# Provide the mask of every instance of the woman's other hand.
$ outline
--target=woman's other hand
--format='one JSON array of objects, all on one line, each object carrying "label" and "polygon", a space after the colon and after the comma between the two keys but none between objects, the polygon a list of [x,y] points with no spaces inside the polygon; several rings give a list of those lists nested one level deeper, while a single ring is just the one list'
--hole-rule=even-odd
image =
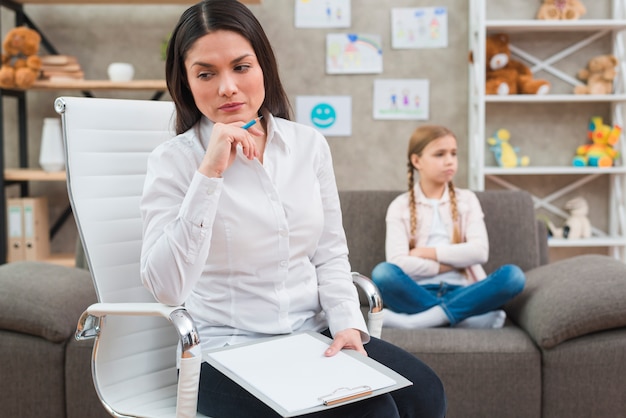
[{"label": "woman's other hand", "polygon": [[356,329],[346,329],[335,333],[333,342],[325,352],[325,356],[330,357],[335,355],[343,348],[354,350],[366,356],[368,355],[363,346],[361,338],[361,332]]}]

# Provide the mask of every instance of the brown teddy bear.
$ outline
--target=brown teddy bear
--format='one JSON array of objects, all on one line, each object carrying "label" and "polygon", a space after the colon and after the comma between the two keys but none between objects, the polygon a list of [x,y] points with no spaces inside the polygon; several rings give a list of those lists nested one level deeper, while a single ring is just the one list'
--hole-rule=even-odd
[{"label": "brown teddy bear", "polygon": [[511,59],[511,54],[509,44],[509,37],[505,34],[493,34],[486,37],[486,94],[496,94],[500,95],[515,94],[547,94],[550,89],[550,83],[546,80],[538,79],[534,79],[530,68],[521,62]]},{"label": "brown teddy bear", "polygon": [[2,65],[0,68],[0,87],[5,88],[18,88],[23,89],[28,88],[33,85],[39,74],[42,65],[41,60],[37,55],[41,39],[40,33],[24,26],[20,26],[12,29],[8,32],[2,44],[4,51],[1,56]]},{"label": "brown teddy bear", "polygon": [[587,68],[581,69],[577,75],[580,80],[586,81],[586,85],[580,85],[575,87],[574,94],[611,94],[613,91],[613,81],[616,75],[616,66],[619,64],[617,58],[611,54],[594,56],[588,63]]},{"label": "brown teddy bear", "polygon": [[537,13],[537,19],[548,20],[576,20],[586,13],[586,9],[582,2],[578,0],[544,0]]}]

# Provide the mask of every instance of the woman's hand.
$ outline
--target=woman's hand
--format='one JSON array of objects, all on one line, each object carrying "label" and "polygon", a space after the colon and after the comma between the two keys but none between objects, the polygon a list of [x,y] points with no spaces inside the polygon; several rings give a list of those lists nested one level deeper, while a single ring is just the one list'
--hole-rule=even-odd
[{"label": "woman's hand", "polygon": [[243,123],[231,124],[215,123],[204,158],[197,170],[208,177],[220,177],[233,162],[236,155],[237,146],[241,145],[243,153],[248,159],[258,158],[259,154],[253,136],[261,136],[265,133],[254,126],[247,129],[242,129]]},{"label": "woman's hand", "polygon": [[338,353],[341,349],[345,348],[354,350],[366,356],[368,355],[363,346],[361,338],[361,332],[356,329],[346,329],[335,333],[333,342],[325,352],[325,356],[330,357]]}]

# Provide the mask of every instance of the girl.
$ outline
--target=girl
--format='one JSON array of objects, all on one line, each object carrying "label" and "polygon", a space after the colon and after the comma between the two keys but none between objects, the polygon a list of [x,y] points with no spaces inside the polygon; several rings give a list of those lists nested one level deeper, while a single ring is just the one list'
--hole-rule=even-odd
[{"label": "girl", "polygon": [[[369,356],[406,376],[414,386],[316,414],[325,417],[443,417],[447,406],[442,383],[430,368],[406,351],[368,335],[351,275],[330,151],[327,142],[317,130],[289,121],[290,109],[271,46],[258,20],[245,5],[235,0],[205,0],[186,10],[175,27],[167,50],[166,75],[168,89],[176,107],[176,137],[158,147],[150,156],[141,207],[145,227],[140,267],[143,282],[157,300],[171,305],[184,304],[196,323],[204,349],[242,343],[264,337],[302,331],[317,331],[333,337],[333,344],[321,355],[332,356],[342,349],[352,349]],[[275,411],[208,364],[202,363],[197,410],[212,417],[277,417]]]},{"label": "girl", "polygon": [[[442,326],[501,327],[505,319],[504,311],[496,310],[523,290],[525,276],[518,266],[504,265],[487,277],[480,264],[486,262],[489,253],[488,238],[479,201],[472,191],[454,188],[452,180],[457,170],[457,140],[450,130],[441,126],[421,126],[415,130],[410,139],[408,150],[408,192],[397,197],[389,206],[386,217],[386,262],[377,265],[372,272],[372,279],[378,287],[385,304],[384,324],[391,327],[410,328],[421,328]],[[419,172],[419,181],[416,186],[414,179],[415,170]]]}]

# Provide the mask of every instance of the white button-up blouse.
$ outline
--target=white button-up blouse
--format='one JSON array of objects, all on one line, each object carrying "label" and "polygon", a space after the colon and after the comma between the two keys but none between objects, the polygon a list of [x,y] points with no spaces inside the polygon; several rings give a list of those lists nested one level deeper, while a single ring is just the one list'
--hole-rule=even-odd
[{"label": "white button-up blouse", "polygon": [[193,128],[157,147],[150,156],[141,205],[144,226],[141,265],[141,279],[158,301],[172,305],[184,304],[196,322],[204,349],[242,342],[257,337],[309,330],[318,331],[329,328],[332,334],[349,327],[361,330],[364,342],[369,339],[355,288],[351,279],[348,253],[329,146],[323,136],[312,128],[266,114],[268,132],[262,165],[258,159],[248,160],[239,149],[234,162],[221,178],[208,178],[197,171],[208,144],[213,124],[205,117]]}]

